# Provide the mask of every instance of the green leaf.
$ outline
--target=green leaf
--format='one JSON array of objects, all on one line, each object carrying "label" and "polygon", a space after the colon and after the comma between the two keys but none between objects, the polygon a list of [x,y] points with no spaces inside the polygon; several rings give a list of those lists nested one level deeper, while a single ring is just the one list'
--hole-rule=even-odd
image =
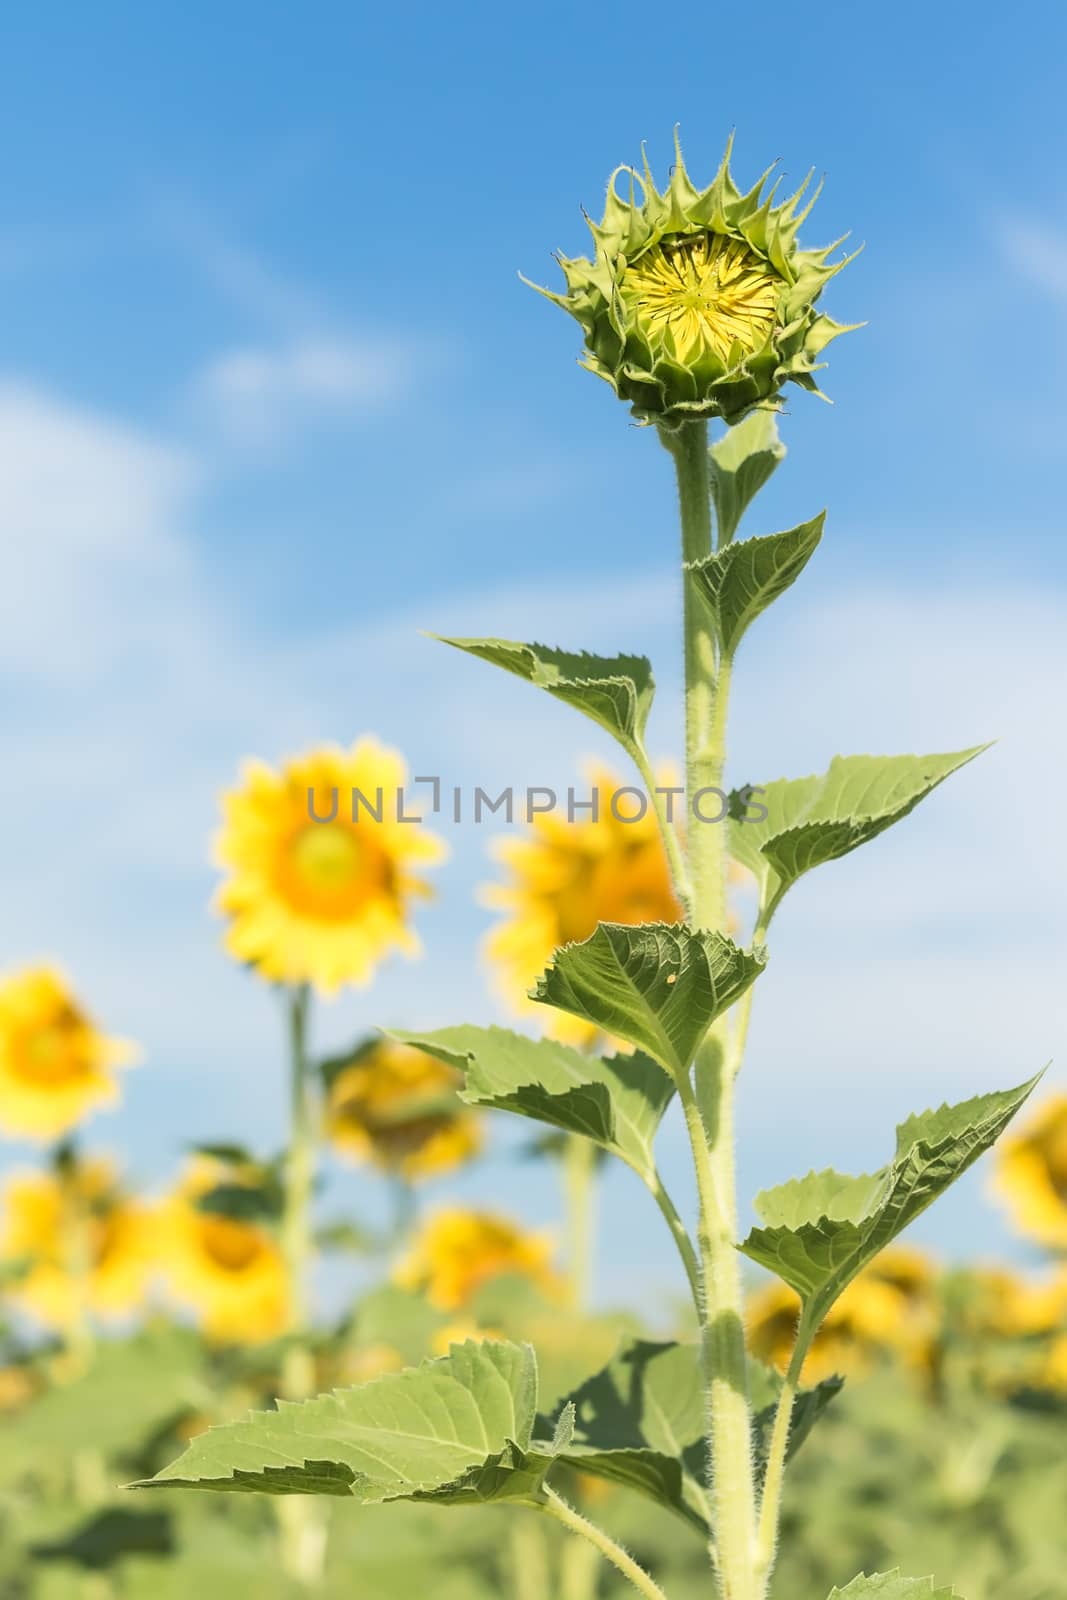
[{"label": "green leaf", "polygon": [[843,1589],[834,1587],[828,1600],[959,1600],[954,1589],[935,1588],[932,1577],[917,1579],[903,1578],[898,1571],[891,1573],[858,1576]]},{"label": "green leaf", "polygon": [[[757,1486],[763,1484],[779,1397],[784,1381],[782,1374],[749,1356],[748,1363],[749,1395],[753,1416],[753,1444]],[[827,1408],[844,1387],[844,1378],[835,1375],[822,1380],[809,1389],[798,1389],[793,1402],[785,1461],[791,1461]]]},{"label": "green leaf", "polygon": [[785,532],[730,544],[685,569],[693,575],[712,612],[724,652],[732,656],[751,623],[793,584],[805,567],[821,538],[826,512]]},{"label": "green leaf", "polygon": [[284,1208],[284,1193],[281,1183],[272,1175],[265,1175],[262,1182],[254,1184],[221,1182],[196,1197],[195,1206],[198,1210],[241,1221],[257,1222],[262,1221],[271,1222],[279,1220]]},{"label": "green leaf", "polygon": [[598,1057],[550,1040],[537,1040],[501,1027],[454,1026],[423,1035],[390,1030],[392,1038],[426,1051],[465,1074],[465,1086],[459,1098],[472,1105],[512,1111],[570,1133],[580,1134],[619,1156],[647,1180],[654,1172],[653,1144],[661,1119],[674,1093],[674,1084],[646,1055]]},{"label": "green leaf", "polygon": [[456,648],[484,659],[546,690],[549,694],[581,711],[618,739],[630,753],[640,747],[655,689],[651,663],[646,658],[626,655],[605,658],[583,652],[573,653],[545,646],[497,639],[452,638],[435,636]]},{"label": "green leaf", "polygon": [[720,546],[729,545],[748,505],[769,479],[787,453],[779,438],[774,412],[754,411],[712,444],[709,453],[710,484],[716,515]]},{"label": "green leaf", "polygon": [[[565,1407],[574,1406],[574,1426],[566,1459],[589,1474],[634,1487],[704,1530],[710,1514],[706,1486],[709,1480],[705,1401],[699,1352],[694,1345],[628,1340],[601,1371],[564,1398],[543,1427],[557,1424]],[[761,1483],[783,1377],[757,1362],[749,1361],[749,1389],[754,1414],[753,1437],[758,1485]],[[832,1377],[810,1390],[800,1390],[794,1402],[789,1451],[790,1460],[843,1383]]]},{"label": "green leaf", "polygon": [[[752,870],[760,883],[762,904],[774,906],[803,873],[825,862],[844,856],[900,820],[947,778],[987,748],[987,744],[944,755],[880,757],[865,756],[835,757],[826,773],[793,780],[780,779],[768,785],[736,791],[731,798],[731,849],[736,859]],[[757,806],[766,809],[763,818],[756,814]]]},{"label": "green leaf", "polygon": [[606,1367],[562,1400],[544,1426],[557,1426],[565,1410],[573,1410],[574,1422],[567,1460],[586,1473],[631,1487],[677,1513],[704,1532],[709,1519],[704,1453],[705,1407],[698,1350],[692,1346],[636,1340],[625,1343]]},{"label": "green leaf", "polygon": [[536,1365],[532,1349],[507,1342],[469,1342],[453,1347],[449,1355],[363,1385],[300,1403],[280,1402],[277,1411],[252,1413],[245,1420],[213,1428],[195,1438],[176,1463],[133,1487],[193,1488],[281,1494],[304,1493],[354,1497],[365,1503],[430,1497],[448,1502],[530,1495],[537,1469],[528,1460],[536,1403]]},{"label": "green leaf", "polygon": [[[669,1384],[658,1385],[652,1447],[592,1443],[577,1437],[577,1403],[562,1402],[551,1421],[536,1416],[537,1368],[532,1348],[502,1341],[454,1345],[448,1355],[362,1386],[301,1403],[280,1402],[277,1411],[256,1413],[200,1434],[174,1464],[132,1488],[197,1488],[228,1492],[301,1493],[351,1497],[367,1504],[409,1499],[459,1505],[504,1500],[538,1503],[547,1474],[560,1463],[626,1483],[678,1511],[704,1532],[703,1510],[690,1506],[683,1494],[683,1465],[666,1454],[675,1436]],[[695,1398],[698,1433],[702,1415],[698,1378]],[[690,1350],[683,1360],[695,1372],[695,1354]],[[703,1490],[694,1490],[699,1508]]]},{"label": "green leaf", "polygon": [[531,993],[531,998],[582,1017],[606,1033],[623,1038],[647,1052],[674,1076],[685,1072],[712,1023],[735,1002],[760,973],[766,960],[763,950],[744,951],[720,933],[690,928],[684,924],[646,924],[635,926],[602,922],[587,940],[561,947]]},{"label": "green leaf", "polygon": [[109,1569],[125,1556],[171,1556],[175,1554],[176,1544],[171,1516],[166,1512],[141,1512],[123,1509],[108,1508],[89,1517],[64,1538],[29,1545],[28,1553],[37,1562],[64,1563],[95,1571]]},{"label": "green leaf", "polygon": [[892,1162],[875,1174],[853,1177],[829,1170],[792,1181],[756,1196],[755,1207],[762,1226],[755,1227],[740,1247],[747,1256],[776,1273],[801,1296],[806,1325],[812,1331],[850,1282],[994,1142],[1036,1086],[1037,1076],[1016,1089],[986,1095],[909,1118],[897,1129],[897,1147]]}]

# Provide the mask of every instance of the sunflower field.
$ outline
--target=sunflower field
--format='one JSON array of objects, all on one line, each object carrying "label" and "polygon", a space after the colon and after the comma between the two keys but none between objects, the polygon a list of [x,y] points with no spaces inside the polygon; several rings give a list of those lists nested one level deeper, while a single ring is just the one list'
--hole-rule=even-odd
[{"label": "sunflower field", "polygon": [[[1030,1059],[1030,1032],[990,1088],[980,1061],[965,1093],[920,999],[981,953],[983,881],[933,952],[911,942],[916,908],[897,887],[913,813],[961,815],[958,860],[1013,881],[1012,814],[995,844],[968,831],[965,795],[990,746],[942,738],[931,753],[837,754],[816,773],[751,783],[749,730],[766,712],[766,665],[784,702],[803,672],[780,615],[822,577],[815,554],[836,537],[833,512],[788,509],[787,449],[817,451],[829,349],[859,366],[863,284],[845,241],[815,245],[822,183],[757,169],[726,115],[657,169],[646,152],[613,170],[584,255],[556,254],[550,284],[523,279],[524,340],[564,327],[584,371],[582,405],[599,401],[659,498],[652,531],[672,585],[623,587],[613,531],[629,491],[604,472],[595,498],[596,598],[565,604],[570,573],[531,553],[521,581],[568,637],[432,634],[417,730],[446,721],[459,760],[493,753],[476,739],[479,672],[504,696],[516,749],[569,719],[588,743],[563,805],[554,788],[454,789],[427,775],[416,740],[383,724],[389,661],[351,696],[360,716],[325,734],[296,694],[276,726],[308,728],[306,739],[230,750],[197,855],[215,890],[183,915],[274,1041],[238,1065],[251,1097],[284,1106],[284,1136],[269,1143],[255,1104],[244,1132],[195,1073],[152,1133],[162,1164],[107,1131],[136,1084],[151,1084],[155,1050],[64,948],[82,880],[39,862],[50,951],[22,933],[13,897],[0,1007],[0,1600],[612,1600],[1062,1600],[1067,1593],[1067,1096],[1046,1053]],[[856,1172],[822,1165],[829,1138],[864,1146],[881,1104],[862,1057],[839,1094],[781,1047],[749,1049],[750,1021],[791,998],[769,978],[802,954],[782,902],[816,904],[824,891],[837,955],[803,980],[796,1025],[873,1044],[903,1017],[928,1095]],[[354,379],[306,303],[169,201],[167,237],[191,239],[229,290],[311,330],[284,373],[293,394],[349,398]],[[358,242],[388,294],[388,262],[418,255],[420,282],[455,271],[399,179],[388,228],[367,208]],[[418,384],[395,431],[410,441],[373,536],[361,534],[369,636],[392,506],[433,473],[413,421],[425,409]],[[154,938],[148,908],[136,971],[159,970],[151,1004],[207,1038],[221,1018]],[[804,1118],[785,1097],[770,1154],[777,1181],[749,1195],[750,1133],[737,1099],[759,1073],[765,1129],[788,1074],[811,1073]],[[874,928],[887,975],[894,942],[908,951],[893,984],[850,1004],[846,955]],[[131,862],[170,825],[163,805],[139,835],[126,816],[70,836]],[[211,380],[233,405],[278,389],[281,369],[240,351]],[[956,1250],[911,1226],[976,1164],[980,1186],[957,1189]],[[395,328],[368,361],[358,404],[381,407],[402,341]],[[345,585],[311,530],[302,582],[341,606]],[[522,386],[523,353],[500,348],[483,428]],[[632,652],[631,630],[658,604],[671,641],[665,661]],[[882,919],[856,919],[848,873],[869,856]],[[278,625],[279,672],[245,701],[262,731],[290,659]],[[453,851],[478,864],[448,936]],[[419,385],[437,359],[460,391],[464,355],[420,348]],[[260,410],[238,448],[283,452]],[[631,1224],[633,1204],[649,1214],[657,1268]],[[152,583],[180,586],[182,563],[169,547]],[[135,898],[136,875],[113,866],[110,894]],[[1010,653],[985,634],[982,659],[1007,672]],[[439,685],[467,673],[461,716]],[[1036,984],[1022,992],[1041,1032],[1046,998]],[[906,344],[911,305],[883,303]],[[925,750],[918,695],[901,698]],[[121,594],[107,628],[146,597]],[[984,1003],[1005,1005],[994,969]],[[534,471],[508,494],[537,496]],[[929,897],[945,892],[928,853]],[[591,650],[610,627],[617,655]],[[925,430],[934,400],[913,397]],[[251,555],[250,586],[270,564]]]}]

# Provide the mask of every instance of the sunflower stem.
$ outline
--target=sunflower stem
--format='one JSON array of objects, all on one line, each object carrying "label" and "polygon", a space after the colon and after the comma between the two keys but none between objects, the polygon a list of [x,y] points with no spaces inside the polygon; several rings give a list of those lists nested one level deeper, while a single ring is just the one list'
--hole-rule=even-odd
[{"label": "sunflower stem", "polygon": [[604,1531],[591,1522],[559,1496],[552,1488],[546,1485],[544,1491],[545,1496],[544,1509],[572,1532],[587,1540],[648,1600],[667,1600],[664,1592],[625,1550]]},{"label": "sunflower stem", "polygon": [[[289,1300],[281,1386],[284,1398],[295,1401],[306,1399],[315,1389],[314,1361],[306,1339],[310,1323],[309,1278],[314,1257],[311,1218],[317,1121],[307,1044],[310,992],[307,985],[295,986],[288,994],[290,1089],[289,1145],[286,1159],[281,1241],[286,1267]],[[320,1583],[325,1564],[327,1529],[323,1509],[309,1496],[282,1497],[276,1508],[281,1536],[282,1564],[288,1575],[307,1587]]]},{"label": "sunflower stem", "polygon": [[757,1537],[757,1571],[761,1584],[760,1594],[764,1594],[769,1583],[777,1549],[783,1484],[793,1409],[802,1370],[814,1333],[801,1319],[792,1354],[777,1404],[768,1455],[760,1506]]},{"label": "sunflower stem", "polygon": [[[711,1496],[717,1584],[723,1600],[758,1600],[762,1587],[756,1571],[756,1511],[741,1280],[735,1242],[737,1216],[733,1116],[734,1065],[720,1029],[701,1046],[699,1063],[703,1091],[699,1101],[689,1073],[680,1075],[678,1085],[696,1172],[699,1207],[698,1234],[701,1288],[699,1311],[712,1469]],[[713,552],[707,423],[691,422],[660,435],[674,459],[682,534],[686,734],[686,775],[688,806],[687,854],[692,894],[692,923],[698,928],[726,932],[726,839],[720,799],[710,808],[703,791],[722,791],[731,661],[717,652],[713,619],[696,586],[690,568]]]}]

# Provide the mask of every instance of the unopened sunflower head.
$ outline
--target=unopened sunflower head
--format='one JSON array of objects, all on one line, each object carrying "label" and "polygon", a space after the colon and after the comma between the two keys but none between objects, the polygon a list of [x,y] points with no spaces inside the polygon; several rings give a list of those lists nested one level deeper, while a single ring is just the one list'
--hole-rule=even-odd
[{"label": "unopened sunflower head", "polygon": [[639,420],[674,427],[687,421],[720,417],[732,424],[756,407],[780,409],[780,390],[789,381],[818,394],[819,354],[833,338],[849,329],[815,308],[825,285],[852,257],[830,260],[839,243],[813,250],[800,249],[797,236],[818,195],[818,187],[802,207],[811,175],[789,199],[775,203],[780,180],[770,183],[773,167],[745,194],[736,187],[729,167],[732,139],[713,182],[702,191],[691,183],[676,137],[676,162],[664,192],[657,191],[646,157],[642,174],[623,165],[610,178],[602,222],[588,222],[594,239],[594,257],[557,258],[567,280],[567,294],[539,290],[577,319],[585,337],[584,366],[611,384]]}]

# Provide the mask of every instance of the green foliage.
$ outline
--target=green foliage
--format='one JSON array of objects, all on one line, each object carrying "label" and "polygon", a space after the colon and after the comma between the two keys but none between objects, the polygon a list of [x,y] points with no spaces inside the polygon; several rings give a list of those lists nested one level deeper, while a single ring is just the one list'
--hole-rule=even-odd
[{"label": "green foliage", "polygon": [[0,1487],[64,1471],[73,1441],[89,1442],[100,1455],[114,1455],[139,1435],[164,1424],[180,1410],[204,1401],[199,1340],[191,1333],[174,1327],[141,1332],[129,1340],[102,1342],[91,1369],[83,1376],[63,1386],[48,1388],[33,1404],[4,1420],[4,1450],[0,1459]]},{"label": "green foliage", "polygon": [[674,1076],[685,1073],[712,1023],[740,997],[762,970],[765,960],[763,950],[744,951],[722,934],[678,924],[630,925],[602,923],[587,940],[561,947],[531,993],[532,998],[581,1017],[605,1033],[622,1038],[644,1050]]},{"label": "green foliage", "polygon": [[787,450],[779,438],[775,414],[770,411],[754,411],[711,444],[709,452],[709,476],[720,546],[728,545],[732,541],[745,510],[786,456]]},{"label": "green foliage", "polygon": [[730,544],[701,560],[688,566],[712,612],[723,652],[733,656],[750,624],[797,580],[821,540],[826,513],[820,513],[817,517],[784,532]]},{"label": "green foliage", "polygon": [[767,809],[763,820],[744,820],[749,790],[737,791],[733,797],[730,832],[732,854],[758,877],[762,906],[773,909],[787,891],[807,870],[845,855],[905,817],[945,779],[989,747],[979,746],[946,755],[879,757],[869,756],[835,757],[826,773],[793,780],[780,779],[762,787],[754,799]]},{"label": "green foliage", "polygon": [[495,639],[449,638],[439,636],[441,641],[494,664],[546,690],[550,695],[579,710],[614,736],[631,754],[641,747],[655,688],[651,665],[646,658],[623,655],[607,659],[583,652],[574,654],[547,646]]},{"label": "green foliage", "polygon": [[646,1180],[654,1174],[653,1141],[664,1113],[674,1093],[674,1086],[654,1061],[642,1054],[599,1057],[551,1040],[535,1040],[502,1027],[453,1026],[426,1035],[393,1031],[396,1039],[426,1051],[466,1074],[460,1098],[472,1105],[510,1111],[590,1139],[622,1158]]},{"label": "green foliage", "polygon": [[898,1127],[896,1153],[888,1166],[873,1174],[853,1177],[830,1170],[813,1173],[757,1195],[755,1206],[762,1225],[753,1229],[741,1247],[745,1254],[776,1273],[802,1297],[805,1325],[812,1332],[835,1300],[864,1267],[993,1143],[1035,1087],[1036,1078],[1012,1090],[994,1093],[911,1117]]}]

